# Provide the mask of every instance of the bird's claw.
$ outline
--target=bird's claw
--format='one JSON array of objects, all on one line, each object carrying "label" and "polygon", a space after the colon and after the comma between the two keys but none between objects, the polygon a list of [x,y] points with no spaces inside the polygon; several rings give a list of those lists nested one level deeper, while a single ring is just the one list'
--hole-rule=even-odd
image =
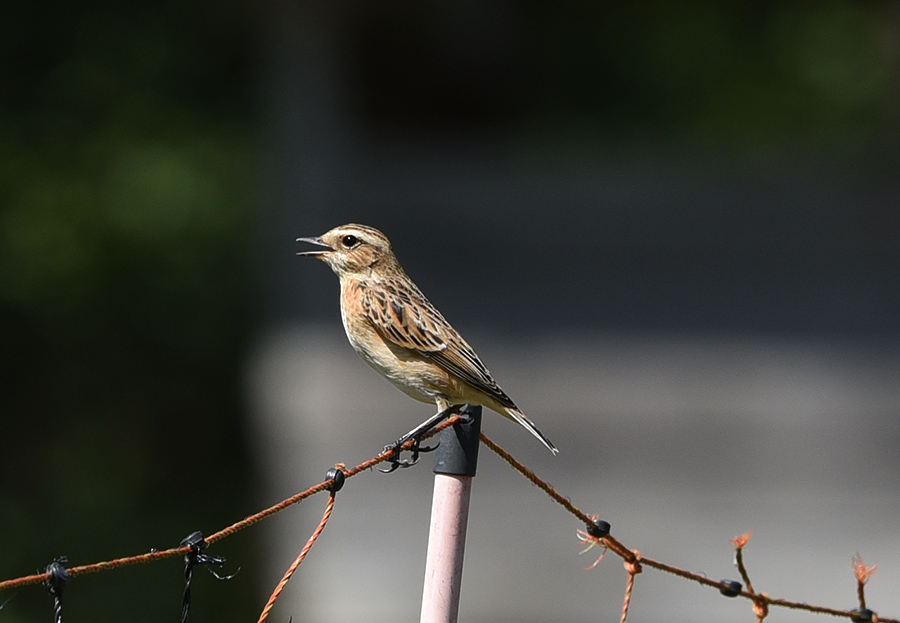
[{"label": "bird's claw", "polygon": [[422,453],[428,453],[433,452],[438,449],[440,445],[440,441],[438,440],[433,446],[419,447],[419,452]]},{"label": "bird's claw", "polygon": [[419,439],[413,437],[413,443],[407,450],[412,454],[409,459],[401,459],[402,446],[408,442],[408,439],[401,439],[394,443],[385,446],[383,452],[390,452],[392,457],[388,468],[378,470],[384,473],[390,473],[399,468],[408,468],[418,463],[420,454],[432,452],[436,450],[440,444],[439,440],[434,446],[421,447]]}]

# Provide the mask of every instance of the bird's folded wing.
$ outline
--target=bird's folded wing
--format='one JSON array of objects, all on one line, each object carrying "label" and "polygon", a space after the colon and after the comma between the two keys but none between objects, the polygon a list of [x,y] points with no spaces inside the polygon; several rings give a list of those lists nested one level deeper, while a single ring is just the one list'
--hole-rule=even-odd
[{"label": "bird's folded wing", "polygon": [[362,295],[362,306],[368,320],[383,337],[399,346],[416,352],[475,388],[491,396],[504,406],[517,408],[513,402],[497,384],[473,350],[432,305],[418,292],[411,293],[403,289],[387,288],[383,291],[367,288]]},{"label": "bird's folded wing", "polygon": [[401,289],[386,287],[382,289],[366,288],[363,292],[361,299],[362,308],[368,320],[382,336],[399,346],[422,353],[437,352],[447,349],[448,345],[441,335],[440,321],[446,324],[440,316],[429,313],[433,308],[428,304],[429,309],[421,309],[421,305],[413,304],[412,299],[408,293]]}]

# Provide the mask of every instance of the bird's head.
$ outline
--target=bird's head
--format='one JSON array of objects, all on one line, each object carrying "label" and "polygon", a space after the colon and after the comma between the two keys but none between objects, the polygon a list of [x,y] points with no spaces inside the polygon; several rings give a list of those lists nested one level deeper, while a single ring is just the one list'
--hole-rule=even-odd
[{"label": "bird's head", "polygon": [[335,228],[318,237],[297,238],[297,242],[304,242],[318,246],[322,249],[297,253],[298,256],[316,257],[326,262],[339,277],[361,275],[375,269],[385,270],[400,269],[389,242],[385,235],[376,229],[364,225],[354,224],[347,224]]}]

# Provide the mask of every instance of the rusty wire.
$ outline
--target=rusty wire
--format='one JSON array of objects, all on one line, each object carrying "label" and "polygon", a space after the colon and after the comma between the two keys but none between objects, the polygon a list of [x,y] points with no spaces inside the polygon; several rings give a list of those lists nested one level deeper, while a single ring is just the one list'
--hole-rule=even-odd
[{"label": "rusty wire", "polygon": [[[636,577],[646,566],[721,591],[729,587],[722,582],[710,579],[703,575],[646,557],[607,534],[601,537],[593,537],[598,545],[617,554],[623,561],[628,575],[621,617],[622,623],[626,621]],[[747,588],[735,594],[751,601],[758,623],[764,619],[770,606],[780,607],[858,620],[859,611],[843,610],[813,605],[781,598],[774,598],[754,590],[744,564],[742,550],[749,537],[749,533],[733,540],[736,549],[735,562]],[[596,517],[587,514],[482,432],[480,441],[590,529]],[[321,491],[329,490],[333,483],[333,479],[327,479],[268,508],[247,517],[207,537],[206,542],[211,544],[259,522]],[[190,552],[190,547],[178,547],[93,564],[71,567],[66,570],[70,577],[185,555]],[[260,617],[260,622],[264,621],[274,602],[323,529],[333,508],[334,496],[333,490],[323,519],[299,555],[280,582]],[[863,587],[874,571],[874,566],[867,566],[856,556],[853,562],[860,607],[866,609]],[[0,591],[45,582],[49,579],[49,572],[0,581]],[[393,450],[387,450],[354,467],[343,471],[346,479],[393,457]],[[459,421],[460,416],[453,416],[435,428],[425,437],[429,437]],[[874,619],[882,623],[900,623],[898,619],[880,617],[873,613]],[[414,442],[405,443],[402,449],[409,449]]]}]

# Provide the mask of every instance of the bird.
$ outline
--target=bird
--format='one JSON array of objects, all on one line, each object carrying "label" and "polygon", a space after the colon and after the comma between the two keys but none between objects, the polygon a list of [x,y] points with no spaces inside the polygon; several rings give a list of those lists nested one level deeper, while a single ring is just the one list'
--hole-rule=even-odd
[{"label": "bird", "polygon": [[387,237],[376,228],[352,223],[336,227],[318,237],[299,237],[296,241],[311,244],[320,249],[296,253],[300,256],[317,258],[329,266],[340,280],[340,306],[343,325],[350,344],[363,360],[407,395],[422,402],[435,404],[439,414],[461,404],[482,405],[521,425],[555,455],[559,450],[519,408],[497,383],[474,350],[429,301],[402,268]]}]

